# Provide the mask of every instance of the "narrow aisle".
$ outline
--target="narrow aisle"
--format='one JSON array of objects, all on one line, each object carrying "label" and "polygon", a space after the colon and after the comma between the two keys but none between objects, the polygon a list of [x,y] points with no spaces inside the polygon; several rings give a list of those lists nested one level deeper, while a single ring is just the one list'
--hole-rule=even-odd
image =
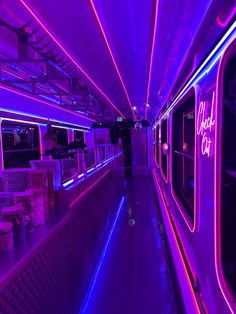
[{"label": "narrow aisle", "polygon": [[126,198],[115,228],[104,259],[86,306],[80,313],[93,314],[127,314],[182,313],[180,302],[180,297],[176,288],[175,281],[170,263],[163,226],[160,219],[156,194],[151,176],[135,176],[124,179],[124,194]]}]

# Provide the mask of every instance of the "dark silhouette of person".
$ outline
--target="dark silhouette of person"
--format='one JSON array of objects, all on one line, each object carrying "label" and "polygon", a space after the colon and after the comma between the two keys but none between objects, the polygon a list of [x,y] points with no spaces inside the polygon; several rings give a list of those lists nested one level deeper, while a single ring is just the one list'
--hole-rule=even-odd
[{"label": "dark silhouette of person", "polygon": [[75,137],[75,140],[73,142],[69,143],[68,148],[68,150],[83,149],[84,149],[86,148],[86,144],[85,144],[82,136],[78,137]]},{"label": "dark silhouette of person", "polygon": [[32,158],[32,146],[28,141],[28,136],[26,133],[22,133],[18,136],[20,137],[20,142],[14,146],[14,150],[17,150],[15,157],[15,158],[17,161],[17,167],[21,166],[24,167],[30,167],[30,163],[29,162]]},{"label": "dark silhouette of person", "polygon": [[53,159],[59,159],[68,158],[69,156],[67,152],[66,151],[65,147],[62,146],[57,143],[57,139],[55,137],[54,140],[53,138],[51,142],[52,144],[52,150],[51,148],[50,153]]}]

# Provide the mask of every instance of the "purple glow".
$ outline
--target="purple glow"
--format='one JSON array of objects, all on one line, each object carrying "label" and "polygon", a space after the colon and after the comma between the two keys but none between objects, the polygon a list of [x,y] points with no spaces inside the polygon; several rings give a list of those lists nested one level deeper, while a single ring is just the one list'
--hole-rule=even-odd
[{"label": "purple glow", "polygon": [[115,59],[113,54],[111,48],[104,30],[102,24],[95,6],[93,0],[90,0],[90,3],[95,16],[104,39],[108,50],[112,60],[114,66],[116,70],[117,74],[119,78],[124,91],[128,102],[132,113],[135,120],[136,120],[136,116],[129,96],[125,85]]},{"label": "purple glow", "polygon": [[209,157],[213,155],[214,148],[213,145],[213,141],[210,136],[210,132],[214,131],[213,128],[215,124],[215,119],[213,118],[214,114],[215,102],[215,91],[213,91],[211,105],[211,110],[209,115],[207,115],[206,110],[207,112],[206,107],[208,107],[208,102],[206,101],[201,101],[199,107],[198,113],[197,116],[197,135],[202,135],[201,150],[202,155],[206,155]]},{"label": "purple glow", "polygon": [[83,74],[93,85],[99,92],[108,102],[124,119],[125,117],[121,112],[113,103],[108,97],[95,82],[87,73],[77,61],[70,55],[59,41],[55,38],[42,21],[38,18],[37,14],[35,14],[34,10],[33,10],[28,6],[24,0],[19,0],[22,4],[35,19],[46,32],[53,40],[58,46],[73,63]]}]

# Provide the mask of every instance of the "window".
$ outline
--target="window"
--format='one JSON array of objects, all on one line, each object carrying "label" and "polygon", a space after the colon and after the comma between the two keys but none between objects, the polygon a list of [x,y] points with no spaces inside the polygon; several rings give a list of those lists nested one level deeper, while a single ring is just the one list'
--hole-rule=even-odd
[{"label": "window", "polygon": [[8,121],[3,121],[1,125],[2,132],[3,152],[4,165],[4,169],[15,168],[25,168],[30,167],[30,160],[36,160],[40,159],[39,138],[39,131],[37,126],[33,125],[29,125],[21,123]]},{"label": "window", "polygon": [[84,132],[82,131],[74,130],[74,140],[78,139],[82,141],[84,144]]},{"label": "window", "polygon": [[194,220],[194,160],[195,138],[195,97],[193,92],[191,91],[190,95],[180,107],[174,111],[173,116],[172,139],[172,186],[175,194],[180,202],[193,226]]},{"label": "window", "polygon": [[234,247],[234,240],[236,237],[236,161],[236,143],[235,139],[236,133],[236,54],[230,58],[226,64],[223,76],[223,103],[222,148],[221,147],[222,155],[222,171],[221,194],[220,214],[221,218],[221,239],[220,243],[221,247],[220,251],[221,253],[222,265],[225,278],[229,285],[231,290],[236,294],[236,251]]},{"label": "window", "polygon": [[167,179],[167,155],[163,153],[163,149],[162,148],[164,143],[167,143],[167,119],[164,119],[161,123],[161,165],[162,173],[166,181]]},{"label": "window", "polygon": [[157,164],[159,165],[159,126],[158,124],[156,128],[155,132],[156,130],[155,141],[156,146],[155,144],[155,151],[156,149],[155,154],[155,156]]},{"label": "window", "polygon": [[64,147],[68,145],[68,137],[67,130],[65,129],[54,127],[52,127],[52,130],[53,132],[56,137],[57,144],[61,146],[65,146]]}]

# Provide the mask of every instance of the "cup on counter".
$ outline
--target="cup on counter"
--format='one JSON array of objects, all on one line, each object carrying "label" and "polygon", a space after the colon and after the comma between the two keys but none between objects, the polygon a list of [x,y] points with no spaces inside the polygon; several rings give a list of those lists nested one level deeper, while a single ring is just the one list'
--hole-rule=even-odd
[{"label": "cup on counter", "polygon": [[3,219],[4,221],[11,222],[13,227],[13,236],[14,242],[18,242],[25,238],[24,218],[24,214],[23,209],[20,209],[15,206],[10,206],[2,209],[2,213]]}]

